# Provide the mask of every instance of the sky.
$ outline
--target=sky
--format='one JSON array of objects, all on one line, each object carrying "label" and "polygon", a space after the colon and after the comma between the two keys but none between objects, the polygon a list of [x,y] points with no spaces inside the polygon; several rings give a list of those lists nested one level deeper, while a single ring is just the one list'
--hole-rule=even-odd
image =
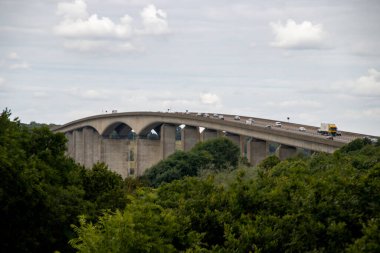
[{"label": "sky", "polygon": [[317,1],[297,0],[238,0],[234,1],[220,0],[50,0],[0,0],[0,110],[7,108],[24,123],[32,122],[63,124],[80,118],[109,112],[150,111],[206,112],[243,115],[285,121],[316,126],[323,122],[335,123],[341,130],[380,136],[380,0],[321,0]]}]

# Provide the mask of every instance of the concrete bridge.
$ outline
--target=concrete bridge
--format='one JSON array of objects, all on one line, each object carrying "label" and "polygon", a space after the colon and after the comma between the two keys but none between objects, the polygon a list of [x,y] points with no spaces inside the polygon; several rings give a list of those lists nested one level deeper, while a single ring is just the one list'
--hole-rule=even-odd
[{"label": "concrete bridge", "polygon": [[58,127],[53,131],[65,133],[68,140],[68,155],[84,166],[90,167],[98,161],[105,162],[110,168],[123,176],[140,175],[148,168],[178,150],[189,151],[197,142],[220,136],[225,136],[237,144],[240,148],[242,156],[246,157],[251,164],[256,165],[269,154],[269,143],[276,143],[278,158],[283,159],[293,156],[301,149],[312,151],[331,153],[351,140],[361,135],[344,132],[343,137],[332,140],[317,134],[315,127],[305,126],[306,132],[300,132],[296,129],[302,125],[283,123],[281,127],[275,127],[272,120],[254,118],[255,123],[251,125],[245,124],[246,117],[241,117],[241,120],[234,120],[233,115],[224,115],[224,121],[217,117],[205,117],[195,113],[131,112],[98,115],[77,120]]}]

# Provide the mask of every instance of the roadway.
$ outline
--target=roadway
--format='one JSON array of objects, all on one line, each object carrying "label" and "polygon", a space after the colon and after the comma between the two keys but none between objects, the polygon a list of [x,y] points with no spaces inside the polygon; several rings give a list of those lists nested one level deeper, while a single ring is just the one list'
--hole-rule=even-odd
[{"label": "roadway", "polygon": [[[240,120],[235,120],[235,115],[223,114],[219,114],[223,116],[225,121],[230,121],[243,124],[246,124],[246,120],[253,119],[254,121],[253,125],[262,127],[266,128],[270,125],[271,130],[275,131],[290,132],[294,132],[300,135],[319,137],[322,139],[327,139],[327,136],[322,135],[317,132],[319,127],[312,126],[300,124],[281,121],[281,127],[275,126],[276,120],[272,120],[239,115]],[[344,131],[341,131],[338,127],[338,130],[341,134],[341,136],[337,136],[333,137],[335,141],[346,143],[350,142],[355,139],[365,137],[366,135]],[[200,114],[195,112],[185,113],[192,116],[202,117],[205,113],[202,113],[202,116],[198,116]],[[207,113],[209,116],[209,118],[217,118],[213,117],[214,113]],[[300,131],[299,128],[304,127],[306,131]],[[368,136],[375,139],[375,136]],[[184,114],[177,112],[175,113]]]}]

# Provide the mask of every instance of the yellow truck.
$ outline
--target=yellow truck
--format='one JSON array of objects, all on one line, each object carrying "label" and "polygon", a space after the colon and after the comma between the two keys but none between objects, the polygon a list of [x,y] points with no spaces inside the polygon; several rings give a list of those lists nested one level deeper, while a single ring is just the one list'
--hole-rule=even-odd
[{"label": "yellow truck", "polygon": [[319,133],[323,135],[336,136],[337,134],[337,126],[335,124],[331,123],[321,123],[321,127],[318,129],[318,133]]}]

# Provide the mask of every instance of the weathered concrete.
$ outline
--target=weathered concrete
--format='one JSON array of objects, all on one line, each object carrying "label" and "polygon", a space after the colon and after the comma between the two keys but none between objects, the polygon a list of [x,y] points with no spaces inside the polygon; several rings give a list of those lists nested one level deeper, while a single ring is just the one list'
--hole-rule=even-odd
[{"label": "weathered concrete", "polygon": [[75,159],[75,143],[74,138],[73,131],[72,131],[64,133],[66,138],[67,138],[67,152],[66,152],[68,156],[73,157],[71,158]]},{"label": "weathered concrete", "polygon": [[185,126],[181,131],[181,138],[182,150],[184,151],[188,151],[192,149],[200,140],[200,136],[199,131],[197,127]]},{"label": "weathered concrete", "polygon": [[258,164],[267,157],[268,151],[268,146],[266,141],[257,139],[251,139],[247,144],[247,158],[251,165],[255,166]]},{"label": "weathered concrete", "polygon": [[91,167],[94,163],[94,142],[93,129],[88,127],[84,127],[86,128],[83,128],[83,132],[84,152],[84,163],[83,163],[85,167]]},{"label": "weathered concrete", "polygon": [[297,151],[296,147],[289,146],[287,145],[281,144],[276,151],[276,155],[281,159],[279,160],[284,160],[288,158],[294,157],[296,155]]},{"label": "weathered concrete", "polygon": [[175,152],[176,148],[176,142],[175,138],[176,132],[176,126],[172,125],[164,124],[161,127],[160,134],[161,134],[160,138],[161,142],[161,159],[167,158],[167,157]]},{"label": "weathered concrete", "polygon": [[201,139],[201,141],[205,141],[213,138],[217,138],[218,137],[217,134],[218,134],[216,130],[204,129],[200,135]]},{"label": "weathered concrete", "polygon": [[161,142],[160,140],[156,140],[138,139],[137,142],[137,166],[135,167],[137,171],[136,170],[136,175],[142,175],[146,169],[152,166],[157,163],[161,160],[161,156],[157,155],[161,153]]},{"label": "weathered concrete", "polygon": [[240,153],[242,157],[244,154],[244,137],[239,135],[228,133],[224,136],[227,138],[233,142],[233,143],[239,147]]},{"label": "weathered concrete", "polygon": [[123,177],[127,177],[128,175],[128,163],[127,165],[128,157],[128,153],[129,149],[128,147],[129,141],[125,139],[103,139],[102,152],[102,161],[104,162],[114,171],[121,175]]},{"label": "weathered concrete", "polygon": [[75,151],[74,157],[75,161],[76,161],[81,164],[84,164],[84,145],[83,130],[81,129],[77,129],[79,130],[75,130],[73,134],[74,136],[74,144],[75,142],[74,153]]}]

